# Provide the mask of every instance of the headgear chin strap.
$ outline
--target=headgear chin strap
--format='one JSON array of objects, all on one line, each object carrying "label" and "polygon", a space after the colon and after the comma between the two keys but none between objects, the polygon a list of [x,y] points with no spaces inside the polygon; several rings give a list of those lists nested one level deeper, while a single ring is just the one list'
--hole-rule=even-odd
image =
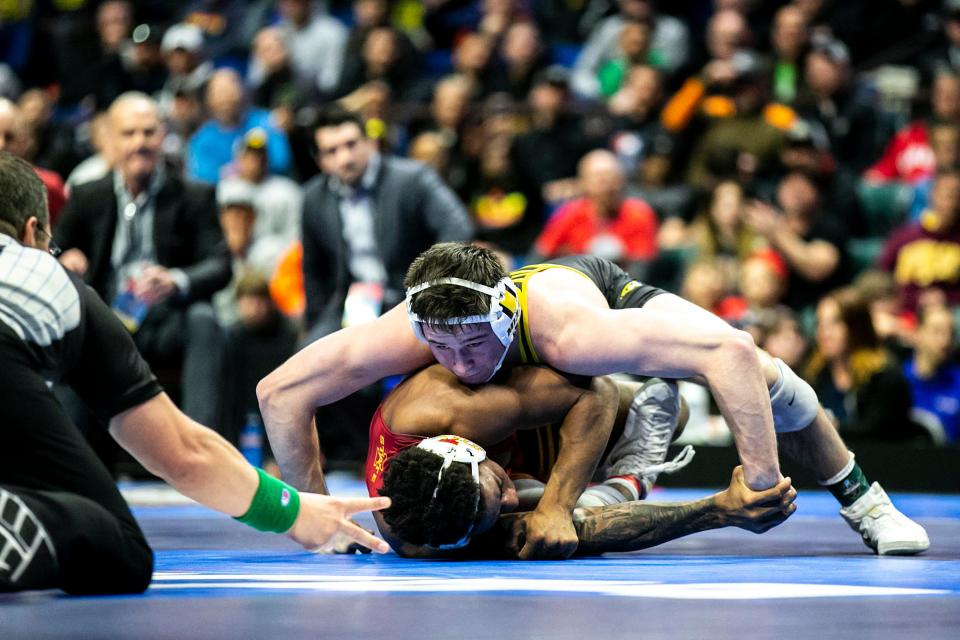
[{"label": "headgear chin strap", "polygon": [[[474,508],[475,513],[479,507],[480,493],[479,470],[479,463],[486,459],[486,453],[484,449],[470,440],[454,435],[443,435],[422,440],[417,447],[443,457],[443,463],[437,475],[437,483],[431,498],[431,505],[436,498],[444,472],[455,462],[470,464],[473,481],[477,486],[477,493]],[[474,520],[464,536],[456,542],[433,547],[442,550],[456,549],[466,546],[469,542],[476,520]]]},{"label": "headgear chin strap", "polygon": [[[409,288],[406,292],[406,307],[409,320],[415,336],[422,342],[427,343],[422,330],[421,323],[426,322],[434,324],[459,325],[489,323],[494,333],[505,348],[489,379],[500,369],[512,342],[520,319],[521,312],[517,287],[509,277],[505,277],[499,281],[495,287],[490,287],[464,279],[453,277],[446,277],[426,282]],[[439,285],[452,285],[464,287],[484,294],[490,297],[490,306],[486,314],[451,318],[445,320],[423,319],[413,311],[413,296],[431,287]]]}]

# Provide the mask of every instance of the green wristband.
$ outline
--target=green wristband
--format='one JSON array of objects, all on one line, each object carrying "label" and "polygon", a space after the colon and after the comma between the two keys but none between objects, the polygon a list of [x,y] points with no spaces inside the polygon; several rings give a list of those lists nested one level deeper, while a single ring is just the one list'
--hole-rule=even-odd
[{"label": "green wristband", "polygon": [[258,488],[250,506],[245,514],[233,519],[261,531],[280,533],[285,533],[292,527],[299,513],[300,507],[300,500],[298,492],[292,487],[281,481],[267,474],[263,470],[258,468],[259,482]]}]

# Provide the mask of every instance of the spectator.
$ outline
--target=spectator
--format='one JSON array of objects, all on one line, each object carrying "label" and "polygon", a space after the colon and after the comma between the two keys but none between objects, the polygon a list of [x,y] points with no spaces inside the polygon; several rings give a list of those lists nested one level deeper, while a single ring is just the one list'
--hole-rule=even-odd
[{"label": "spectator", "polygon": [[111,152],[108,112],[96,113],[89,123],[90,139],[91,145],[95,153],[79,163],[69,175],[66,181],[67,189],[73,189],[80,185],[100,179],[107,175],[112,169],[113,160]]},{"label": "spectator", "polygon": [[662,63],[650,50],[650,46],[653,28],[649,21],[631,19],[624,21],[619,34],[619,45],[620,55],[603,64],[597,71],[599,86],[599,96],[606,99],[618,92],[631,68],[636,65],[647,64],[656,68],[662,67]]},{"label": "spectator", "polygon": [[467,126],[467,118],[470,112],[471,81],[463,76],[455,75],[442,79],[434,88],[429,117],[422,120],[415,119],[409,125],[409,135],[417,136],[425,132],[437,133],[442,144],[445,166],[441,173],[448,185],[459,194],[463,194],[466,186],[468,167],[468,160],[464,146],[464,138]]},{"label": "spectator", "polygon": [[194,25],[181,23],[171,26],[165,33],[161,42],[161,50],[168,73],[168,77],[158,97],[162,115],[166,118],[182,118],[183,105],[177,103],[187,97],[193,97],[201,95],[214,70],[213,63],[204,57],[204,46],[203,33],[200,28]]},{"label": "spectator", "polygon": [[921,58],[919,66],[924,84],[928,84],[932,78],[941,73],[960,73],[960,0],[944,0],[943,5],[942,24],[942,38],[936,45]]},{"label": "spectator", "polygon": [[[277,0],[276,4],[280,18],[276,25],[287,47],[292,65],[297,77],[321,95],[328,95],[337,89],[344,64],[344,54],[348,34],[347,30],[339,21],[316,10],[311,0]],[[260,87],[268,72],[254,55],[248,71],[248,81],[252,87]]]},{"label": "spectator", "polygon": [[252,64],[261,72],[255,80],[247,78],[251,89],[251,101],[252,105],[272,112],[272,117],[278,128],[287,131],[292,124],[295,112],[308,102],[309,90],[295,72],[286,44],[283,39],[283,33],[278,27],[269,27],[260,30],[254,40],[253,47]]},{"label": "spectator", "polygon": [[867,169],[864,177],[867,182],[879,182],[898,181],[913,185],[935,174],[935,162],[929,142],[929,125],[938,121],[960,122],[960,75],[945,73],[936,75],[933,83],[930,100],[932,111],[930,120],[916,120],[897,132],[887,145],[880,159]]},{"label": "spectator", "polygon": [[[0,150],[5,150],[22,159],[29,160],[28,154],[33,143],[31,132],[26,125],[21,111],[16,104],[4,98],[0,98]],[[58,218],[66,200],[65,189],[62,178],[53,171],[33,166],[34,171],[41,179],[47,191],[47,201],[49,216],[52,224]]]},{"label": "spectator", "polygon": [[248,272],[236,282],[235,314],[237,319],[230,329],[226,342],[224,358],[223,393],[223,433],[228,440],[234,443],[238,441],[241,430],[251,414],[259,417],[259,410],[255,391],[257,383],[272,370],[281,364],[296,351],[297,333],[292,323],[280,314],[271,298],[267,281],[262,275],[256,272]]},{"label": "spectator", "polygon": [[[740,295],[731,296],[723,300],[718,307],[720,317],[734,325],[748,330],[770,322],[764,321],[773,315],[781,305],[787,282],[788,272],[785,262],[776,252],[769,248],[756,251],[741,264],[738,275],[738,287]],[[761,332],[757,331],[758,338]]]},{"label": "spectator", "polygon": [[960,304],[960,171],[952,169],[937,174],[932,187],[929,209],[923,213],[918,221],[906,223],[894,231],[887,240],[877,263],[880,268],[893,274],[900,289],[901,307],[904,311],[915,312],[922,301],[931,302],[937,301],[951,305]]},{"label": "spectator", "polygon": [[711,194],[706,208],[696,216],[689,230],[689,239],[694,248],[698,259],[716,259],[722,267],[726,277],[732,280],[735,276],[739,264],[766,244],[761,236],[744,223],[746,203],[743,189],[736,181],[728,180],[716,185]]},{"label": "spectator", "polygon": [[17,101],[27,133],[32,142],[26,153],[32,163],[62,176],[68,175],[82,158],[79,150],[78,135],[74,133],[74,127],[55,121],[54,114],[56,104],[52,92],[34,87],[24,92]]},{"label": "spectator", "polygon": [[805,377],[815,389],[822,405],[834,421],[845,440],[902,440],[917,435],[909,420],[910,388],[897,362],[884,348],[875,334],[868,305],[854,288],[834,290],[817,304],[816,347],[806,368]]},{"label": "spectator", "polygon": [[256,263],[267,277],[272,273],[276,262],[289,245],[299,239],[301,223],[300,219],[303,195],[300,186],[289,178],[270,174],[268,164],[268,134],[261,129],[255,128],[247,132],[242,141],[230,174],[217,185],[218,202],[221,208],[240,193],[241,200],[248,199],[254,210],[256,223],[252,231],[251,245],[247,256]]},{"label": "spectator", "polygon": [[117,304],[128,317],[138,349],[156,369],[182,366],[181,387],[184,412],[203,424],[215,425],[220,361],[219,334],[209,299],[230,280],[230,260],[216,217],[214,194],[211,188],[183,181],[164,166],[161,160],[163,129],[156,102],[144,94],[127,93],[119,97],[109,110],[110,131],[116,155],[115,171],[103,178],[74,189],[54,233],[63,250],[62,264],[82,276],[108,304]]},{"label": "spectator", "polygon": [[732,284],[723,266],[714,259],[702,259],[691,264],[684,275],[681,287],[681,296],[700,307],[714,313],[718,312],[721,301],[729,294]]},{"label": "spectator", "polygon": [[625,178],[614,154],[605,150],[596,150],[587,154],[579,163],[578,176],[584,196],[568,202],[561,206],[551,218],[535,244],[536,259],[550,259],[572,254],[590,253],[616,262],[633,272],[637,271],[638,263],[645,263],[656,256],[657,218],[653,210],[642,200],[624,197]]},{"label": "spectator", "polygon": [[343,96],[353,92],[365,84],[376,81],[383,82],[390,88],[391,94],[398,101],[417,100],[421,97],[423,84],[415,76],[416,66],[410,66],[401,55],[401,35],[390,26],[379,26],[370,30],[363,41],[363,45],[356,58],[347,57],[336,96]]},{"label": "spectator", "polygon": [[547,207],[555,205],[577,194],[578,187],[575,178],[577,163],[591,149],[604,146],[605,140],[587,129],[583,118],[570,111],[569,78],[565,69],[552,65],[537,77],[528,99],[531,110],[531,129],[517,136],[513,142],[510,161],[516,174],[518,185],[528,202],[528,211],[543,218]]},{"label": "spectator", "polygon": [[644,157],[652,152],[656,139],[665,134],[659,120],[659,113],[662,102],[662,81],[660,73],[653,67],[648,65],[636,65],[630,68],[624,83],[608,102],[607,107],[612,120],[611,128],[614,132],[611,138],[611,147],[628,174],[633,174]]},{"label": "spectator", "polygon": [[777,188],[776,195],[781,211],[756,200],[745,210],[745,219],[748,226],[767,240],[771,246],[784,258],[789,270],[789,281],[785,302],[791,307],[798,310],[815,303],[825,293],[839,285],[847,275],[846,259],[843,253],[845,230],[836,220],[821,210],[819,188],[808,176],[799,172],[791,172],[782,179]]},{"label": "spectator", "polygon": [[495,51],[495,43],[490,36],[479,33],[468,33],[461,38],[453,50],[453,65],[455,73],[467,79],[471,85],[471,96],[475,99],[482,99],[496,91],[505,90],[507,86],[499,86],[503,79],[498,76],[493,55]]},{"label": "spectator", "polygon": [[628,19],[652,21],[654,25],[650,51],[661,63],[665,73],[672,74],[685,65],[689,54],[689,33],[685,24],[673,16],[656,13],[653,0],[617,0],[618,13],[605,19],[596,26],[590,34],[576,61],[573,74],[573,87],[575,92],[586,97],[596,97],[600,90],[597,73],[598,69],[608,61],[618,57],[619,37],[623,23]]},{"label": "spectator", "polygon": [[855,91],[849,56],[846,48],[840,41],[814,36],[811,49],[807,55],[805,73],[806,89],[798,100],[797,109],[803,117],[814,120],[822,125],[829,139],[830,148],[837,161],[846,167],[859,173],[879,154],[879,129],[875,106],[864,101]]},{"label": "spectator", "polygon": [[[938,122],[930,125],[928,129],[929,144],[933,155],[936,172],[948,171],[960,165],[960,122]],[[914,196],[909,213],[909,220],[919,220],[921,216],[930,206],[930,197],[934,180],[932,176],[917,180],[914,190]]]},{"label": "spectator", "polygon": [[804,12],[796,6],[788,5],[779,9],[775,14],[771,36],[773,62],[772,75],[772,96],[775,101],[785,104],[792,104],[800,92],[804,77],[803,61],[810,39],[810,30]]},{"label": "spectator", "polygon": [[157,25],[139,24],[133,30],[131,36],[131,45],[125,58],[125,65],[129,80],[127,85],[130,90],[138,91],[151,95],[160,91],[166,82],[168,71],[164,63],[161,47],[161,30]]},{"label": "spectator", "polygon": [[910,384],[913,401],[911,416],[916,422],[925,427],[937,444],[956,443],[960,438],[960,367],[954,359],[954,317],[949,308],[938,304],[920,308],[918,326],[915,338],[915,356],[904,365],[904,374]]},{"label": "spectator", "polygon": [[100,47],[100,59],[94,70],[95,76],[90,79],[96,105],[101,108],[106,107],[121,93],[132,88],[130,78],[125,68],[124,60],[129,54],[129,50],[132,45],[130,38],[133,25],[133,8],[128,0],[108,0],[97,7],[96,24]]},{"label": "spectator", "polygon": [[520,21],[510,24],[506,31],[500,50],[500,54],[503,61],[502,78],[497,84],[498,88],[505,91],[516,101],[523,101],[532,89],[534,77],[548,65],[540,31],[533,21]]},{"label": "spectator", "polygon": [[219,209],[219,221],[231,259],[233,277],[227,287],[216,292],[212,299],[217,320],[222,327],[230,327],[237,322],[237,283],[251,273],[259,274],[264,279],[272,273],[273,262],[255,254],[252,250],[254,239],[254,227],[257,219],[252,190],[244,183],[236,182],[225,186],[224,182],[218,185],[217,198]]},{"label": "spectator", "polygon": [[[304,274],[307,299],[306,321],[312,338],[323,336],[343,326],[346,305],[358,300],[368,301],[367,316],[375,317],[403,299],[403,280],[406,269],[415,256],[436,242],[466,240],[472,237],[472,227],[464,208],[434,172],[415,162],[381,155],[375,151],[357,115],[334,108],[322,114],[315,130],[321,174],[305,186],[303,213]],[[379,289],[379,299],[366,299],[366,293]]]},{"label": "spectator", "polygon": [[235,146],[251,129],[258,128],[266,131],[268,140],[267,147],[268,163],[271,173],[284,175],[289,171],[291,162],[290,149],[285,135],[274,127],[270,121],[269,113],[263,110],[249,107],[245,104],[244,89],[239,75],[231,69],[225,68],[216,71],[211,77],[206,89],[206,102],[211,118],[199,128],[190,140],[186,158],[186,173],[189,177],[209,183],[216,183],[220,178],[221,169],[231,161]]},{"label": "spectator", "polygon": [[758,326],[761,330],[761,337],[756,343],[773,357],[779,358],[792,368],[800,369],[806,356],[808,345],[808,341],[794,312],[785,306],[778,306],[772,315],[762,318]]}]

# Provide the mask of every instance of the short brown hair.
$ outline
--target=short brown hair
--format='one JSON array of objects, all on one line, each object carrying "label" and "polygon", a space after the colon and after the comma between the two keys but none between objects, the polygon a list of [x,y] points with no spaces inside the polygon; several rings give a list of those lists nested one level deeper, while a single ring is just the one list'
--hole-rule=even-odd
[{"label": "short brown hair", "polygon": [[47,192],[43,183],[29,163],[5,151],[0,151],[0,225],[0,231],[18,239],[30,217],[36,217],[42,227],[47,228],[49,224],[49,217],[47,205]]},{"label": "short brown hair", "polygon": [[[486,248],[466,243],[439,243],[417,256],[408,270],[404,284],[408,288],[441,278],[454,277],[490,287],[496,287],[497,283],[508,274],[500,260],[494,252]],[[446,325],[446,321],[453,318],[484,314],[489,310],[490,298],[482,293],[456,285],[439,285],[416,294],[413,300],[413,311],[428,324],[434,324],[452,331],[456,325]]]}]

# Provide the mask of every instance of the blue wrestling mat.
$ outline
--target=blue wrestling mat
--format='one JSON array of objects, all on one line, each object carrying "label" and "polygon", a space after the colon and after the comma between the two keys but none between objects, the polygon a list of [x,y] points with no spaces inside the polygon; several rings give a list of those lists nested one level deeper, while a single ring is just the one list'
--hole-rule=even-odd
[{"label": "blue wrestling mat", "polygon": [[[284,538],[260,534],[197,505],[136,507],[135,512],[158,554],[154,584],[144,596],[75,599],[52,591],[0,596],[0,638],[425,638],[532,639],[643,638],[647,640],[689,638],[813,638],[827,640],[955,638],[960,628],[960,496],[894,494],[895,504],[927,528],[933,546],[919,557],[876,557],[840,519],[834,499],[824,492],[801,491],[797,512],[787,523],[761,536],[735,529],[706,532],[640,552],[561,562],[465,562],[404,560],[394,556],[320,556],[305,552]],[[330,489],[337,495],[361,494],[361,482],[333,476]],[[651,497],[658,501],[678,501],[706,495],[706,491],[660,490]]]}]

